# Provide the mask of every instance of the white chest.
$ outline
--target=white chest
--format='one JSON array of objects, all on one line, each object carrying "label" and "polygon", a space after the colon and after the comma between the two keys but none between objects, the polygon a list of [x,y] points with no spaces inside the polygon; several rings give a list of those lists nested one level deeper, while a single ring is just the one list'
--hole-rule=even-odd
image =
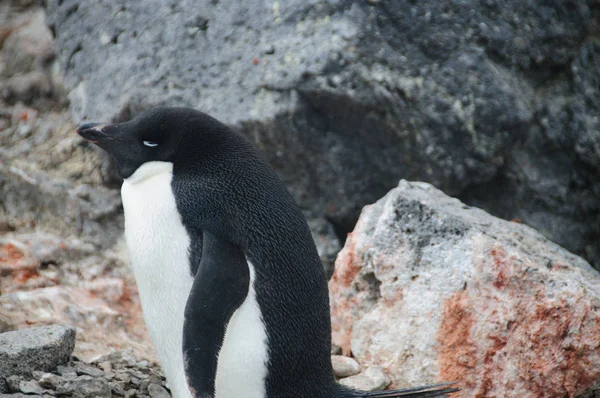
[{"label": "white chest", "polygon": [[143,165],[129,178],[124,181],[121,191],[125,216],[125,234],[131,262],[138,287],[146,323],[155,348],[171,389],[175,397],[191,397],[184,377],[182,346],[183,316],[186,303],[193,281],[189,268],[188,251],[190,239],[180,219],[171,187],[172,171],[172,163],[162,162],[150,162]]},{"label": "white chest", "polygon": [[[124,181],[121,192],[125,216],[125,235],[148,329],[174,398],[191,398],[185,377],[183,363],[182,342],[185,307],[193,282],[190,272],[188,253],[190,238],[181,221],[171,186],[173,166],[169,162],[148,162],[140,167],[132,176]],[[248,296],[229,321],[218,357],[215,391],[216,398],[236,398],[242,396],[249,398],[264,398],[267,357],[267,338],[254,288],[254,268],[249,264],[251,280]]]}]

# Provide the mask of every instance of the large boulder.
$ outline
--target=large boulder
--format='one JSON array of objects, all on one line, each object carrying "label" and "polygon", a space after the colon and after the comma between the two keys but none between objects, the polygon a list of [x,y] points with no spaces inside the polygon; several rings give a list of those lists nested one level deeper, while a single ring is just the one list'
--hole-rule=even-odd
[{"label": "large boulder", "polygon": [[600,275],[584,260],[568,252],[525,225],[501,220],[449,197],[428,184],[403,182],[379,201],[363,210],[357,225],[337,259],[335,271],[330,282],[334,343],[353,354],[363,367],[382,366],[391,377],[393,386],[398,387],[436,381],[460,381],[463,397],[558,396],[577,397],[600,382]]},{"label": "large boulder", "polygon": [[50,25],[56,34],[57,51],[75,120],[110,121],[126,119],[153,105],[181,105],[199,108],[243,131],[255,142],[310,216],[329,221],[342,239],[352,228],[362,206],[382,196],[401,178],[425,181],[508,220],[516,218],[539,229],[546,236],[600,266],[600,142],[598,89],[600,49],[591,33],[598,22],[593,1],[579,0],[489,0],[484,2],[418,1],[257,1],[167,2],[160,0],[105,2],[83,2],[76,0],[48,1]]}]

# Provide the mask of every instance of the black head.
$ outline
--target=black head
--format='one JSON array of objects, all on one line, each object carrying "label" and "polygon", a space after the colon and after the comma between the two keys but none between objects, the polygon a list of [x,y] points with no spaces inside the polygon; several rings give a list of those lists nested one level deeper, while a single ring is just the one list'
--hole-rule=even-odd
[{"label": "black head", "polygon": [[121,178],[128,178],[144,163],[154,161],[163,161],[174,162],[180,152],[194,142],[202,138],[203,132],[207,135],[218,130],[226,130],[226,127],[206,114],[189,108],[153,108],[141,114],[134,119],[123,123],[111,124],[88,123],[80,125],[77,129],[78,134],[106,151],[116,160]]}]

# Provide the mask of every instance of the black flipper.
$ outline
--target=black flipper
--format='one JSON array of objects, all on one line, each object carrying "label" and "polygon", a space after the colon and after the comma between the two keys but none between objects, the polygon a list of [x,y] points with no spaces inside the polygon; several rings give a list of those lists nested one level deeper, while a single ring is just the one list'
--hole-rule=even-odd
[{"label": "black flipper", "polygon": [[[205,232],[203,236],[203,242],[201,259],[196,271],[193,284],[186,305],[183,332],[183,348],[184,366],[186,378],[193,397],[213,397],[215,392],[215,383],[218,355],[222,345],[228,323],[236,309],[243,303],[248,293],[250,280],[249,269],[244,254],[240,248]],[[201,258],[190,253],[190,258]]]},{"label": "black flipper", "polygon": [[454,382],[442,383],[433,385],[397,390],[393,390],[370,392],[359,392],[357,397],[372,398],[388,398],[403,397],[414,398],[437,397],[443,397],[451,393],[459,391],[459,388],[453,387],[458,383]]}]

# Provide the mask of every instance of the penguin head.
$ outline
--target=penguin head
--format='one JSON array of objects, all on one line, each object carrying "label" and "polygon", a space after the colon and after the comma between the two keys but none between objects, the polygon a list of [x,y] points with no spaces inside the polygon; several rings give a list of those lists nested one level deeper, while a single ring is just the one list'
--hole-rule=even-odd
[{"label": "penguin head", "polygon": [[81,125],[77,128],[77,133],[85,139],[93,143],[107,152],[116,160],[120,176],[125,179],[131,176],[144,163],[155,161],[170,162],[174,163],[180,150],[191,142],[191,138],[197,142],[197,138],[202,136],[203,130],[214,131],[218,122],[207,115],[192,109],[182,108],[153,108],[126,122],[114,124],[86,123]]}]

